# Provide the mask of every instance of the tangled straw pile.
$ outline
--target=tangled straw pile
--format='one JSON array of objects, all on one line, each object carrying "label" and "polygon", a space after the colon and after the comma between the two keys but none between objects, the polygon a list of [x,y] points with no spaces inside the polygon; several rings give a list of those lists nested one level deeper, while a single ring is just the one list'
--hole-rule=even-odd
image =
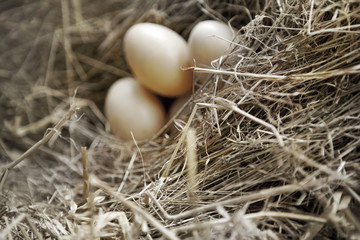
[{"label": "tangled straw pile", "polygon": [[[8,1],[0,3],[1,32],[0,103],[1,136],[0,140],[1,162],[0,239],[156,239],[161,237],[172,239],[354,239],[360,238],[360,164],[360,4],[357,0],[339,1],[262,0],[234,1],[168,1],[164,0],[142,1],[86,1]],[[204,19],[218,19],[229,22],[238,32],[234,51],[215,62],[212,69],[195,68],[195,72],[206,72],[210,74],[207,82],[201,86],[197,83],[192,99],[184,106],[192,109],[190,114],[179,114],[175,121],[177,130],[163,131],[150,141],[124,143],[111,136],[101,111],[106,90],[117,78],[129,75],[121,47],[123,33],[137,21],[158,22],[175,30],[186,38],[194,24]]]}]

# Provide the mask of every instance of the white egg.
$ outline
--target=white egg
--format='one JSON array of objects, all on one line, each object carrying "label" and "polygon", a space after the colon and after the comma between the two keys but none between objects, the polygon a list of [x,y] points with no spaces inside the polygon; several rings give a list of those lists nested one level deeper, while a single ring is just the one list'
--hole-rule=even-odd
[{"label": "white egg", "polygon": [[131,132],[132,132],[136,140],[142,140],[150,138],[160,130],[164,126],[166,119],[166,114],[163,106],[160,100],[146,89],[141,86],[137,80],[129,77],[118,80],[109,88],[105,101],[105,116],[107,117],[112,133],[120,138],[124,140],[132,140]]},{"label": "white egg", "polygon": [[[176,118],[170,127],[170,132],[174,132],[176,129],[175,125],[176,125],[175,121],[176,122],[180,120],[186,122],[188,121],[188,118],[191,113],[191,104],[186,104],[188,105],[184,106],[189,100],[192,96],[191,94],[187,94],[185,95],[180,97],[174,100],[169,109],[168,116],[168,120],[172,120],[172,119],[176,114]],[[178,111],[182,110],[181,111],[181,112]]]},{"label": "white egg", "polygon": [[197,66],[210,66],[211,61],[216,59],[227,53],[231,51],[231,42],[234,38],[234,34],[229,26],[221,22],[213,20],[205,20],[207,21],[202,21],[195,25],[191,32],[189,37],[188,42],[190,53],[191,58],[195,60]]},{"label": "white egg", "polygon": [[174,100],[174,101],[171,105],[169,110],[168,117],[170,119],[173,117],[182,109],[180,115],[190,115],[191,111],[191,106],[184,106],[192,96],[191,94],[187,94],[185,95],[180,97]]},{"label": "white egg", "polygon": [[132,26],[126,33],[124,37],[124,51],[126,60],[131,70],[138,80],[147,88],[157,94],[168,97],[173,97],[182,95],[190,91],[192,87],[192,80],[193,76],[191,70],[183,70],[191,65],[186,41],[176,32],[164,26],[152,23],[140,23]]}]

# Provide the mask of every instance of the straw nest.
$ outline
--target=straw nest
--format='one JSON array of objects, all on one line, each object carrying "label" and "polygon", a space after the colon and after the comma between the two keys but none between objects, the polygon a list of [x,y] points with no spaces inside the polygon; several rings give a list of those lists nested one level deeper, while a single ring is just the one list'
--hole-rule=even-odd
[{"label": "straw nest", "polygon": [[[339,1],[262,0],[226,1],[107,0],[101,1],[18,1],[8,0],[0,2],[1,32],[0,102],[1,134],[0,142],[1,162],[0,239],[288,239],[355,239],[360,237],[360,185],[360,4],[357,0]],[[130,75],[121,49],[124,32],[135,22],[156,22],[170,27],[186,38],[194,24],[207,18],[227,22],[238,32],[233,52],[213,62],[213,67],[208,69],[195,68],[195,73],[207,72],[210,78],[202,85],[195,83],[193,96],[184,108],[168,125],[176,124],[171,131],[165,129],[148,142],[122,142],[111,135],[102,111],[106,89],[118,78]]]}]

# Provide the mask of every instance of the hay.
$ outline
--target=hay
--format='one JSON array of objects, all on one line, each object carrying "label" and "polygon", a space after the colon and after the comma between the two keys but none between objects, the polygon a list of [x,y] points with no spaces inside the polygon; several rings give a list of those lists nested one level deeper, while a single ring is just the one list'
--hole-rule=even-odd
[{"label": "hay", "polygon": [[[154,239],[162,237],[172,239],[354,239],[360,238],[360,185],[360,50],[360,3],[356,1],[266,1],[167,1],[163,0],[145,1],[68,1],[7,1],[0,3],[1,33],[0,104],[1,136],[0,141],[1,165],[0,239]],[[190,107],[192,114],[179,115],[168,124],[175,122],[177,130],[160,132],[152,141],[124,143],[109,134],[109,128],[101,112],[106,90],[116,79],[129,75],[121,47],[123,34],[134,23],[140,21],[156,22],[168,26],[187,38],[193,25],[204,19],[220,19],[239,30],[231,53],[213,63],[213,69],[195,68],[195,72],[208,72],[210,77],[205,84],[195,83],[196,91],[185,107]]]}]

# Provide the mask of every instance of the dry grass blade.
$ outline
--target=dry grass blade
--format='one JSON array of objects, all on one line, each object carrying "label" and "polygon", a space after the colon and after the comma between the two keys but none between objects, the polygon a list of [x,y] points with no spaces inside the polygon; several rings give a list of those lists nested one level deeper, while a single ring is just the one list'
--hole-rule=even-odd
[{"label": "dry grass blade", "polygon": [[25,152],[16,160],[7,165],[4,173],[1,178],[1,179],[0,192],[2,188],[9,171],[17,165],[24,160],[31,154],[47,142],[56,134],[58,134],[61,129],[65,123],[75,112],[78,108],[76,104],[73,104],[65,116],[51,129],[44,135],[45,136]]},{"label": "dry grass blade", "polygon": [[171,167],[175,157],[179,150],[184,140],[187,135],[187,132],[194,117],[197,110],[197,106],[195,104],[195,106],[184,129],[184,130],[178,142],[174,151],[171,156],[170,160],[165,170],[162,175],[162,179],[164,180],[168,177],[169,173]]},{"label": "dry grass blade", "polygon": [[120,194],[114,191],[104,183],[99,181],[94,177],[91,178],[91,183],[95,186],[99,188],[104,190],[105,192],[119,201],[125,206],[135,213],[140,215],[152,225],[158,229],[166,238],[174,240],[178,239],[178,237],[173,232],[169,230],[164,226],[157,220],[139,207],[135,204],[127,200]]},{"label": "dry grass blade", "polygon": [[195,202],[196,197],[197,183],[198,182],[197,175],[197,164],[196,143],[196,133],[194,129],[190,128],[188,131],[186,138],[186,144],[187,152],[186,156],[187,160],[186,162],[187,168],[187,178],[188,194],[189,196],[190,202]]},{"label": "dry grass blade", "polygon": [[306,179],[303,183],[287,185],[283,186],[266,189],[250,194],[233,198],[226,200],[217,202],[203,206],[187,211],[180,213],[176,215],[169,215],[158,202],[153,195],[149,192],[146,193],[154,202],[160,210],[164,217],[170,220],[177,220],[182,219],[196,215],[210,210],[215,209],[219,206],[224,206],[236,204],[243,202],[247,202],[258,199],[259,200],[270,197],[288,193],[295,192],[301,190],[307,190],[312,188],[321,186],[321,184],[325,182],[325,180],[321,181],[315,181],[309,182]]},{"label": "dry grass blade", "polygon": [[87,167],[87,149],[86,147],[82,147],[81,150],[82,157],[83,173],[83,192],[82,196],[84,204],[86,202],[89,195],[89,192],[90,188],[88,172]]},{"label": "dry grass blade", "polygon": [[14,228],[21,222],[25,219],[26,215],[24,214],[20,214],[22,215],[17,216],[11,223],[4,228],[2,230],[0,233],[0,238],[2,239],[6,239],[9,234],[10,236],[10,234],[13,229]]}]

